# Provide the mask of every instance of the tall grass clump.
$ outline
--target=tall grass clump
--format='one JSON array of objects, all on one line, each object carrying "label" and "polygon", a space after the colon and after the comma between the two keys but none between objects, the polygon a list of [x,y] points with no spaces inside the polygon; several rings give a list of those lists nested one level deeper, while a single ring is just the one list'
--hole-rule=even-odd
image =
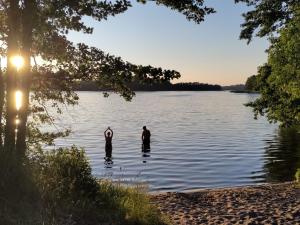
[{"label": "tall grass clump", "polygon": [[144,224],[142,225],[151,224],[164,224],[166,225],[170,223],[168,218],[160,214],[158,210],[154,205],[150,204],[150,197],[146,194],[147,188],[143,185],[137,185],[134,187],[130,186],[126,186],[119,184],[113,183],[109,181],[100,181],[101,194],[104,194],[105,200],[106,202],[113,199],[113,202],[117,204],[117,208],[123,211],[122,215],[124,216],[128,224]]},{"label": "tall grass clump", "polygon": [[295,182],[297,187],[300,188],[300,168],[297,168],[295,175]]},{"label": "tall grass clump", "polygon": [[60,148],[54,151],[39,151],[30,153],[27,158],[22,160],[22,163],[10,154],[4,154],[6,159],[1,157],[1,176],[6,178],[0,182],[0,196],[1,210],[0,215],[3,220],[0,224],[22,224],[67,225],[119,225],[162,225],[167,224],[166,220],[151,203],[144,188],[138,186],[134,187],[124,186],[107,181],[99,181],[91,174],[91,168],[83,150],[73,147],[69,149]]}]

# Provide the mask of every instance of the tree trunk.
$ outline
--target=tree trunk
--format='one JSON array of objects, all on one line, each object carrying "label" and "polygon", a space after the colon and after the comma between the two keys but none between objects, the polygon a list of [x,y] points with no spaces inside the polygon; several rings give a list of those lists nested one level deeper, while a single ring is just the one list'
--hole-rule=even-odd
[{"label": "tree trunk", "polygon": [[2,118],[3,114],[4,100],[4,96],[5,98],[4,93],[5,95],[4,88],[4,80],[1,67],[1,59],[0,61],[0,150],[2,150],[3,146],[3,129]]},{"label": "tree trunk", "polygon": [[27,122],[29,107],[29,100],[31,81],[31,67],[30,62],[32,42],[33,21],[34,15],[34,9],[35,1],[31,0],[24,0],[24,8],[22,16],[22,55],[24,59],[24,66],[20,73],[20,77],[22,82],[21,85],[21,90],[23,94],[23,104],[19,112],[20,124],[18,130],[16,147],[19,154],[24,155],[26,151],[26,138]]},{"label": "tree trunk", "polygon": [[8,18],[8,22],[7,55],[7,74],[6,97],[6,121],[4,143],[4,148],[11,151],[15,150],[15,130],[16,108],[15,102],[16,82],[16,69],[12,63],[11,59],[14,55],[18,53],[18,33],[19,21],[18,23],[19,17],[19,0],[9,0]]}]

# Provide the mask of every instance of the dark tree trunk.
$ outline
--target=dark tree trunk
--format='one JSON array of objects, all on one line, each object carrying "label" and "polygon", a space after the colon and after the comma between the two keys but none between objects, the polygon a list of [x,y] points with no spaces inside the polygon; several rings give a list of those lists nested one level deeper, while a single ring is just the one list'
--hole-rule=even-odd
[{"label": "dark tree trunk", "polygon": [[3,129],[2,118],[3,114],[4,100],[4,96],[5,98],[4,93],[5,95],[4,88],[4,80],[1,67],[1,59],[0,61],[0,150],[2,149],[3,145]]},{"label": "dark tree trunk", "polygon": [[31,70],[30,59],[31,55],[32,37],[33,22],[35,1],[31,0],[24,0],[24,8],[22,16],[22,55],[24,59],[24,68],[20,71],[21,85],[20,89],[23,94],[23,104],[19,112],[20,124],[18,130],[16,147],[19,154],[24,155],[26,151],[26,138],[27,122],[29,107],[29,100],[31,81]]},{"label": "dark tree trunk", "polygon": [[4,148],[11,151],[15,150],[15,130],[16,108],[15,102],[16,82],[16,69],[12,63],[11,59],[14,55],[18,53],[18,33],[19,21],[18,23],[19,17],[19,5],[17,0],[9,0],[8,19],[8,30],[7,53],[7,74],[6,97],[6,121],[4,143]]}]

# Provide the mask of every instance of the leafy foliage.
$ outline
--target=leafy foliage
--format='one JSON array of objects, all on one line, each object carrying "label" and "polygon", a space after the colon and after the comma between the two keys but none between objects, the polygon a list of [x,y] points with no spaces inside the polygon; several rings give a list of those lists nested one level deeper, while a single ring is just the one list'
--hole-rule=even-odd
[{"label": "leafy foliage", "polygon": [[295,15],[295,8],[299,7],[299,0],[235,0],[236,3],[243,2],[253,9],[248,12],[243,14],[245,21],[242,25],[242,30],[240,36],[241,39],[246,39],[249,43],[255,34],[260,37],[267,36],[277,31],[285,26]]},{"label": "leafy foliage", "polygon": [[60,149],[44,153],[38,152],[32,155],[32,166],[36,184],[40,191],[43,207],[46,211],[47,218],[53,218],[57,224],[100,224],[106,222],[114,224],[164,224],[159,215],[158,211],[151,206],[149,200],[141,191],[141,189],[128,188],[120,186],[105,181],[99,182],[91,173],[91,168],[83,150],[73,147],[69,149]]},{"label": "leafy foliage", "polygon": [[262,115],[266,115],[271,122],[279,121],[284,126],[300,125],[300,46],[300,16],[296,16],[288,23],[287,27],[282,29],[280,32],[280,37],[273,42],[269,50],[269,56],[268,63],[261,67],[260,67],[258,72],[259,86],[261,97],[248,105],[253,107],[256,117],[258,114]]},{"label": "leafy foliage", "polygon": [[160,5],[164,5],[185,15],[188,20],[191,20],[197,23],[204,21],[204,17],[209,14],[214,13],[216,13],[214,9],[210,7],[204,6],[204,0],[179,0],[181,1],[175,0],[138,0],[136,1],[143,3],[150,2],[156,2],[156,4]]},{"label": "leafy foliage", "polygon": [[258,77],[259,76],[253,75],[249,77],[248,77],[246,82],[245,85],[245,89],[248,91],[258,91],[259,87],[258,88],[259,84]]},{"label": "leafy foliage", "polygon": [[98,224],[129,225],[139,224],[142,225],[166,225],[167,221],[150,202],[149,198],[144,193],[141,187],[131,188],[123,186],[106,181],[98,181],[91,173],[91,169],[82,149],[73,148],[47,152],[39,151],[31,152],[29,158],[23,158],[23,164],[16,157],[3,151],[0,152],[0,173],[1,177],[0,188],[0,224],[15,224],[74,225],[94,225]]}]

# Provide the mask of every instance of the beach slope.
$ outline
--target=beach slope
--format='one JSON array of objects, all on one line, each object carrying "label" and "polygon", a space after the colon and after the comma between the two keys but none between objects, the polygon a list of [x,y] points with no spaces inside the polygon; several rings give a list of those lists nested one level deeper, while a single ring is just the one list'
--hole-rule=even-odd
[{"label": "beach slope", "polygon": [[300,224],[300,189],[296,187],[295,183],[290,183],[272,184],[253,186],[216,189],[207,189],[181,193],[172,192],[156,194],[151,197],[154,204],[158,205],[162,212],[170,216],[173,224],[185,225],[212,224],[294,224]]}]

